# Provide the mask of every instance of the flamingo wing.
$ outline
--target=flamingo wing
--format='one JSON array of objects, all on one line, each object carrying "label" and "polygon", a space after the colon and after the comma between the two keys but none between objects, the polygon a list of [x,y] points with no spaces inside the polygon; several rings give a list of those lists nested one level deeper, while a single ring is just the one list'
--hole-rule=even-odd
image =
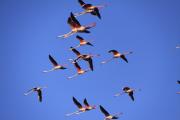
[{"label": "flamingo wing", "polygon": [[71,16],[70,17],[73,23],[76,24],[77,27],[80,27],[81,25],[78,20],[77,20],[72,12],[71,11]]},{"label": "flamingo wing", "polygon": [[87,42],[87,45],[94,46],[94,45],[89,42]]},{"label": "flamingo wing", "polygon": [[79,51],[72,47],[70,47],[73,52],[78,56],[82,54],[79,52]]},{"label": "flamingo wing", "polygon": [[42,101],[42,91],[40,90],[37,91],[38,95],[38,98],[41,103]]},{"label": "flamingo wing", "polygon": [[84,102],[85,106],[87,106],[88,108],[89,105],[86,98],[85,97]]},{"label": "flamingo wing", "polygon": [[101,111],[106,117],[110,115],[100,104],[100,109]]},{"label": "flamingo wing", "polygon": [[78,35],[77,34],[76,38],[81,41],[84,40],[83,38]]},{"label": "flamingo wing", "polygon": [[126,57],[124,56],[126,55],[122,55],[120,56],[127,64],[128,62],[128,61]]},{"label": "flamingo wing", "polygon": [[79,102],[75,97],[73,97],[73,101],[76,106],[80,109],[82,108],[82,106]]},{"label": "flamingo wing", "polygon": [[58,64],[55,60],[51,55],[49,55],[49,59],[53,65],[54,66],[58,66]]},{"label": "flamingo wing", "polygon": [[89,58],[88,61],[90,69],[93,71],[93,62],[92,58]]},{"label": "flamingo wing", "polygon": [[77,69],[77,70],[81,70],[81,68],[77,62],[74,63],[74,64]]},{"label": "flamingo wing", "polygon": [[177,83],[180,84],[180,80],[178,80]]},{"label": "flamingo wing", "polygon": [[82,0],[78,0],[79,4],[82,6],[86,5],[84,4],[86,3]]},{"label": "flamingo wing", "polygon": [[130,92],[129,94],[130,98],[134,101],[134,99],[133,92]]}]

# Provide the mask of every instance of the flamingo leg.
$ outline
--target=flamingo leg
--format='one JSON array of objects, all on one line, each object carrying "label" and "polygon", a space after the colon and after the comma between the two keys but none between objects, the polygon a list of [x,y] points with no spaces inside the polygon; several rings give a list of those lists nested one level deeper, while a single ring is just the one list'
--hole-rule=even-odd
[{"label": "flamingo leg", "polygon": [[83,74],[92,70],[88,69],[87,69],[83,71],[85,71]]},{"label": "flamingo leg", "polygon": [[68,77],[68,79],[71,79],[78,76],[78,74],[74,74],[73,76]]},{"label": "flamingo leg", "polygon": [[120,93],[118,93],[113,96],[116,97],[117,97],[124,94],[124,92]]},{"label": "flamingo leg", "polygon": [[42,72],[46,73],[51,72],[55,70],[53,67],[52,69],[48,70],[45,70]]},{"label": "flamingo leg", "polygon": [[119,116],[123,114],[124,113],[120,112],[113,115],[114,116],[119,117]]},{"label": "flamingo leg", "polygon": [[72,32],[71,30],[70,32],[62,35],[56,36],[59,38],[66,38],[74,34],[73,30]]},{"label": "flamingo leg", "polygon": [[28,95],[34,91],[32,90],[26,93],[24,93],[24,95]]},{"label": "flamingo leg", "polygon": [[66,114],[66,116],[70,116],[76,114],[80,114],[80,111],[75,111],[77,112],[74,112]]},{"label": "flamingo leg", "polygon": [[74,16],[77,17],[87,13],[87,11],[81,11],[83,12],[75,13]]},{"label": "flamingo leg", "polygon": [[135,91],[141,91],[141,89],[134,89],[133,91],[137,92]]},{"label": "flamingo leg", "polygon": [[80,44],[75,47],[75,48],[79,48],[81,45]]},{"label": "flamingo leg", "polygon": [[95,54],[97,55],[92,55],[92,57],[100,57],[100,54]]},{"label": "flamingo leg", "polygon": [[45,87],[42,87],[42,89],[47,88],[47,86],[43,86]]},{"label": "flamingo leg", "polygon": [[111,58],[111,59],[104,61],[100,62],[103,64],[107,63],[114,59],[115,58]]},{"label": "flamingo leg", "polygon": [[129,52],[125,52],[122,54],[127,55],[134,53],[131,51]]},{"label": "flamingo leg", "polygon": [[96,7],[99,9],[101,9],[108,6],[107,4],[104,4],[95,6]]}]

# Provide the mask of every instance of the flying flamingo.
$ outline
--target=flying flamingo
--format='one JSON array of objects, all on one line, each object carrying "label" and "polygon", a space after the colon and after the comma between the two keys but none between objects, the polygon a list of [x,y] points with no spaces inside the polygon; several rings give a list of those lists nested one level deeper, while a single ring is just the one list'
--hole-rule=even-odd
[{"label": "flying flamingo", "polygon": [[114,59],[115,58],[119,58],[123,59],[127,64],[128,62],[128,61],[126,57],[125,56],[129,54],[132,54],[132,52],[127,52],[121,53],[116,50],[110,50],[107,52],[112,53],[113,53],[113,58],[110,59],[102,62],[100,63],[106,63]]},{"label": "flying flamingo", "polygon": [[76,37],[80,42],[81,43],[77,46],[75,47],[77,48],[84,45],[94,46],[89,42],[87,41],[83,38],[78,35]]},{"label": "flying flamingo", "polygon": [[63,66],[57,63],[54,58],[50,55],[49,54],[49,59],[51,63],[52,63],[54,67],[52,68],[53,69],[42,71],[46,73],[49,72],[60,69],[68,69]]},{"label": "flying flamingo", "polygon": [[72,113],[66,114],[66,116],[69,116],[74,114],[78,114],[82,113],[86,111],[86,108],[82,106],[78,100],[74,97],[73,96],[73,100],[74,104],[78,107],[78,110]]},{"label": "flying flamingo", "polygon": [[74,62],[72,62],[77,70],[77,73],[72,76],[68,77],[68,79],[71,79],[79,75],[81,75],[89,71],[89,70],[90,69],[86,70],[81,69],[81,68],[77,62],[77,61],[70,59],[68,59]]},{"label": "flying flamingo", "polygon": [[98,57],[101,55],[97,55],[85,54],[81,54],[79,51],[72,47],[69,48],[76,54],[77,58],[76,57],[75,61],[83,59],[81,60],[83,60],[87,61],[89,64],[90,69],[93,71],[93,62],[92,57]]},{"label": "flying flamingo", "polygon": [[38,96],[39,102],[42,102],[42,89],[44,88],[48,88],[46,87],[35,87],[31,89],[27,92],[23,94],[26,95],[28,95],[33,92],[37,92]]},{"label": "flying flamingo", "polygon": [[95,26],[96,24],[97,23],[92,23],[88,25],[81,25],[78,20],[74,17],[73,13],[71,11],[70,16],[67,21],[67,22],[70,26],[71,27],[71,31],[68,33],[63,35],[57,36],[59,37],[66,38],[78,32],[81,33],[89,33],[91,32],[87,30]]},{"label": "flying flamingo", "polygon": [[119,113],[114,115],[109,114],[101,105],[99,106],[101,111],[105,116],[104,120],[108,120],[117,119],[120,117],[118,116],[122,114],[123,113]]},{"label": "flying flamingo", "polygon": [[75,13],[75,16],[78,16],[89,13],[93,15],[99,17],[97,18],[101,19],[101,15],[100,14],[99,9],[105,7],[105,5],[103,5],[95,6],[91,4],[87,4],[84,2],[82,1],[84,0],[78,0],[79,3],[85,11],[79,13]]},{"label": "flying flamingo", "polygon": [[126,86],[127,87],[124,87],[122,88],[123,92],[122,93],[118,93],[113,96],[117,97],[125,93],[126,94],[128,94],[132,100],[133,102],[134,100],[134,96],[133,95],[135,91],[141,91],[141,89],[136,90]]}]

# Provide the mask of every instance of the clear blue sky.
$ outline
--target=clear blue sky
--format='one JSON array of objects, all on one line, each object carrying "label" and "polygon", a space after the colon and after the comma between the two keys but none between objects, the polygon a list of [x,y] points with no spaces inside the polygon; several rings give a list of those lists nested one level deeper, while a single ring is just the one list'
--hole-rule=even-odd
[{"label": "clear blue sky", "polygon": [[[175,93],[180,90],[180,85],[175,83],[180,77],[180,49],[176,49],[175,46],[180,43],[180,0],[84,0],[88,3],[99,4],[107,3],[109,6],[101,10],[102,20],[90,15],[85,15],[78,18],[82,25],[93,22],[97,22],[97,26],[90,30],[92,34],[78,34],[81,36],[92,41],[95,47],[91,47],[85,46],[78,49],[83,53],[97,53],[102,55],[98,58],[94,58],[94,62],[95,70],[71,80],[65,79],[69,76],[73,75],[76,71],[71,63],[66,60],[69,58],[75,58],[74,54],[68,50],[70,46],[78,45],[78,41],[72,36],[64,40],[55,38],[59,35],[69,32],[70,28],[66,22],[70,12],[83,11],[76,0],[0,0],[0,46],[1,61],[0,104],[0,120],[58,120],[103,120],[104,116],[100,113],[99,109],[94,110],[77,116],[65,117],[65,114],[77,110],[72,101],[72,95],[81,101],[86,97],[91,104],[102,105],[111,113],[122,112],[121,120],[180,120],[180,95]],[[106,52],[111,49],[116,49],[122,52],[132,50],[133,54],[127,56],[128,64],[121,60],[115,60],[102,66],[100,62],[112,56]],[[48,53],[56,58],[59,63],[68,64],[69,69],[62,71],[57,71],[46,74],[41,72],[52,67],[48,59]],[[141,88],[143,91],[135,93],[135,102],[132,102],[128,96],[124,95],[117,98],[112,97],[124,86],[129,86],[135,88]],[[28,96],[23,95],[28,89],[39,85],[49,87],[43,91],[43,103],[38,103],[36,94],[32,94]],[[80,63],[83,68],[88,68],[84,61]]]}]

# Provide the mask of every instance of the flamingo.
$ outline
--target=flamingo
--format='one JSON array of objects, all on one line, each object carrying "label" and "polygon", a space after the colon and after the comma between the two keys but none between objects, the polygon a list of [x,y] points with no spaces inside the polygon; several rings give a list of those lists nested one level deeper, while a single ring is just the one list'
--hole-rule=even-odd
[{"label": "flamingo", "polygon": [[121,114],[123,113],[119,113],[114,115],[109,114],[101,105],[99,106],[101,111],[105,116],[104,120],[107,120],[118,119],[120,114]]},{"label": "flamingo", "polygon": [[72,113],[66,114],[66,116],[69,116],[74,114],[78,114],[82,113],[86,111],[86,108],[82,106],[78,100],[74,97],[73,96],[73,100],[74,104],[78,107],[78,110]]},{"label": "flamingo", "polygon": [[96,109],[96,106],[90,106],[88,103],[86,98],[84,99],[84,103],[86,110],[86,111],[90,111],[91,110]]},{"label": "flamingo", "polygon": [[68,59],[74,61],[72,62],[76,68],[77,69],[77,73],[72,76],[68,77],[68,79],[71,79],[79,75],[81,75],[89,71],[89,70],[90,69],[86,70],[81,69],[81,68],[77,62],[77,61],[70,59]]},{"label": "flamingo", "polygon": [[114,59],[115,58],[119,58],[123,59],[127,64],[128,62],[128,61],[126,57],[126,55],[131,54],[133,53],[131,52],[127,52],[121,53],[116,50],[110,50],[107,52],[112,53],[113,53],[113,58],[110,59],[102,62],[100,63],[104,63],[103,64],[108,62]]},{"label": "flamingo", "polygon": [[133,97],[134,91],[134,90],[128,87],[124,87],[123,90],[123,91],[129,95],[132,100],[133,102],[134,100],[134,95]]},{"label": "flamingo", "polygon": [[136,90],[126,86],[122,88],[123,92],[122,93],[118,93],[113,96],[116,97],[117,97],[125,93],[126,94],[128,94],[132,100],[133,102],[134,100],[134,96],[133,96],[135,91],[141,91],[141,89]]},{"label": "flamingo", "polygon": [[74,104],[78,107],[78,110],[72,113],[66,114],[66,116],[70,116],[74,114],[78,114],[88,111],[92,110],[96,108],[96,106],[90,106],[88,103],[86,98],[85,97],[84,102],[85,106],[82,106],[80,102],[74,97],[73,96],[73,100]]},{"label": "flamingo", "polygon": [[87,30],[97,25],[95,24],[97,23],[93,23],[86,25],[81,25],[78,20],[77,20],[72,12],[71,11],[70,16],[67,21],[67,22],[70,26],[71,27],[71,31],[70,32],[63,35],[57,36],[61,38],[62,36],[62,38],[66,38],[78,32],[83,33],[89,33],[91,32]]},{"label": "flamingo", "polygon": [[39,102],[42,102],[42,89],[44,88],[48,88],[46,87],[35,87],[31,89],[25,93],[24,94],[24,95],[28,95],[33,92],[37,92],[38,96]]},{"label": "flamingo", "polygon": [[101,15],[100,14],[99,9],[105,7],[105,5],[103,5],[95,6],[91,4],[87,4],[82,0],[78,0],[78,1],[81,6],[85,11],[78,13],[75,14],[76,17],[81,15],[89,13],[93,15],[99,17],[97,18],[101,19]]},{"label": "flamingo", "polygon": [[81,54],[79,51],[72,47],[70,47],[70,51],[71,50],[76,54],[77,58],[76,57],[75,61],[83,59],[81,60],[83,60],[87,61],[92,72],[93,70],[93,62],[92,57],[98,57],[101,55],[97,55],[85,54]]},{"label": "flamingo", "polygon": [[57,63],[54,58],[50,55],[49,54],[49,59],[51,63],[52,63],[54,67],[52,68],[53,69],[42,71],[46,73],[49,72],[60,69],[68,69],[63,66]]},{"label": "flamingo", "polygon": [[84,45],[94,46],[89,42],[87,41],[83,38],[78,35],[76,37],[80,42],[81,43],[77,46],[75,47],[77,48]]}]

